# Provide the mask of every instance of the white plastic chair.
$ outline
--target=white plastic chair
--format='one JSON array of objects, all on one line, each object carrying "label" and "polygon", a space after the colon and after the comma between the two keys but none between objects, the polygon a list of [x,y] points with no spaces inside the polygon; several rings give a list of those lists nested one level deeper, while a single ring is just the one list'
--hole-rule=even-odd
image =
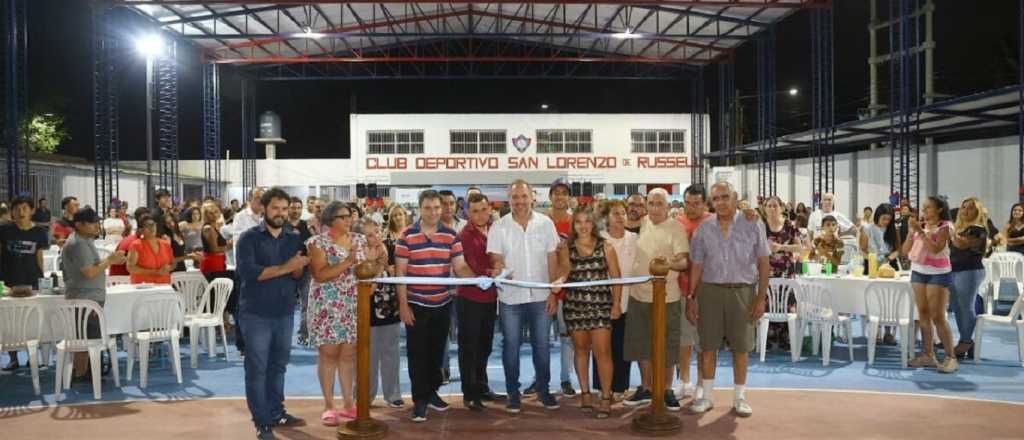
[{"label": "white plastic chair", "polygon": [[182,378],[180,354],[180,338],[184,320],[183,308],[181,297],[174,293],[166,293],[143,296],[137,299],[133,305],[131,319],[133,332],[126,334],[125,346],[127,353],[127,363],[126,380],[131,380],[135,356],[139,356],[140,368],[140,388],[146,388],[148,381],[148,369],[150,344],[154,342],[169,342],[171,346],[172,361],[178,383],[182,384]]},{"label": "white plastic chair", "polygon": [[[1024,292],[1024,255],[1014,252],[996,252],[988,259],[991,265],[990,286],[989,294],[985,299],[985,314],[993,314],[995,303],[998,299],[1001,284],[1003,279],[1014,279],[1017,285],[1018,292]],[[986,270],[987,275],[990,270]]]},{"label": "white plastic chair", "polygon": [[[189,328],[191,363],[192,368],[197,368],[199,347],[198,340],[200,330],[205,328],[210,359],[215,357],[215,345],[216,341],[215,330],[219,327],[224,346],[225,359],[230,361],[226,332],[223,317],[228,298],[233,288],[233,280],[226,278],[217,278],[207,286],[200,302],[196,307],[194,313],[186,314],[184,325]],[[212,305],[208,298],[213,298]]]},{"label": "white plastic chair", "polygon": [[875,357],[876,340],[881,325],[895,326],[899,328],[899,333],[902,367],[906,368],[908,356],[912,342],[913,306],[912,298],[913,292],[910,286],[901,284],[880,282],[875,282],[868,285],[866,292],[867,330],[866,335],[868,346],[868,365],[873,365]]},{"label": "white plastic chair", "polygon": [[[116,349],[116,339],[108,336],[106,330],[106,320],[102,309],[96,301],[86,300],[65,300],[56,307],[53,316],[56,322],[56,326],[61,332],[61,340],[57,344],[57,352],[55,382],[55,394],[60,397],[61,389],[66,389],[70,386],[72,369],[71,360],[72,353],[88,351],[92,375],[94,399],[101,399],[101,352],[107,350],[110,356],[112,369],[116,386],[120,387],[120,377]],[[89,339],[87,331],[88,318],[93,314],[97,315],[100,334],[100,339]]]},{"label": "white plastic chair", "polygon": [[829,366],[833,327],[840,326],[845,329],[848,345],[850,362],[853,362],[852,323],[849,316],[844,316],[834,312],[832,293],[823,285],[809,281],[800,283],[801,288],[796,291],[797,301],[797,319],[795,330],[791,335],[795,334],[797,343],[795,347],[796,359],[800,359],[805,325],[810,324],[811,328],[813,354],[817,355],[820,346],[822,349],[822,362],[824,366]]},{"label": "white plastic chair", "polygon": [[787,323],[789,328],[791,352],[791,357],[794,362],[798,360],[795,349],[796,345],[794,336],[797,319],[797,314],[788,311],[788,300],[791,293],[795,296],[800,287],[799,283],[795,280],[782,278],[771,278],[769,282],[766,313],[760,318],[757,329],[758,347],[761,362],[765,362],[767,343],[768,326],[770,322]]},{"label": "white plastic chair", "polygon": [[199,272],[173,272],[171,275],[171,284],[174,290],[181,296],[185,315],[193,315],[202,312],[202,303],[209,300],[204,295],[207,289],[209,283],[203,275]]},{"label": "white plastic chair", "polygon": [[108,275],[106,278],[107,287],[115,286],[120,285],[131,284],[130,276],[124,275]]},{"label": "white plastic chair", "polygon": [[1021,293],[1013,305],[1009,314],[1005,316],[996,315],[989,313],[978,315],[974,338],[974,358],[976,363],[980,360],[982,340],[985,327],[992,324],[1001,325],[1011,325],[1016,327],[1017,331],[1017,337],[1019,361],[1024,368],[1024,293]]},{"label": "white plastic chair", "polygon": [[0,301],[0,351],[7,351],[26,350],[28,353],[33,389],[36,395],[41,395],[39,379],[39,349],[43,326],[42,311],[37,303],[29,301],[9,300],[11,301]]}]

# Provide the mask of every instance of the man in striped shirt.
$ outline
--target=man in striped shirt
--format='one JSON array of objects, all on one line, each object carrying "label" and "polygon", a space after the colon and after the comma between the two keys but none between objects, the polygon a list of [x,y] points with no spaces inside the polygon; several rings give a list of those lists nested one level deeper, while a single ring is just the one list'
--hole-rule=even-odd
[{"label": "man in striped shirt", "polygon": [[[450,408],[436,393],[442,382],[441,371],[445,346],[449,334],[451,301],[450,286],[437,285],[397,284],[400,318],[406,324],[408,365],[414,404],[412,422],[425,422],[427,408],[442,412]],[[435,190],[425,190],[419,196],[420,219],[403,231],[395,247],[396,268],[397,276],[418,277],[451,277],[453,271],[459,277],[474,277],[475,274],[465,261],[461,243],[455,231],[440,223],[442,198]]]}]

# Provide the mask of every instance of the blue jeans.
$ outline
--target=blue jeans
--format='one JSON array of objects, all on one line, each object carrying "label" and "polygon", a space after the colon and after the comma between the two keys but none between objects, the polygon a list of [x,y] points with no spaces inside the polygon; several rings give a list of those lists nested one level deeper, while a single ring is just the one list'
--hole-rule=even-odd
[{"label": "blue jeans", "polygon": [[959,335],[959,342],[968,343],[973,342],[973,335],[977,319],[975,311],[975,299],[979,288],[984,278],[984,269],[953,272],[949,289],[951,293],[950,298],[950,305],[954,312]]},{"label": "blue jeans", "polygon": [[520,395],[519,368],[519,349],[522,343],[523,328],[528,325],[530,330],[532,358],[536,376],[536,384],[538,393],[548,393],[550,378],[550,339],[547,335],[550,331],[552,317],[546,313],[546,301],[510,305],[499,301],[499,315],[502,327],[503,341],[503,348],[502,357],[505,376],[506,390],[510,397]]},{"label": "blue jeans", "polygon": [[272,421],[284,414],[284,384],[286,368],[289,362],[294,318],[293,314],[277,318],[267,318],[243,312],[239,316],[240,325],[246,344],[247,351],[244,360],[246,399],[254,424],[258,427],[272,425]]}]

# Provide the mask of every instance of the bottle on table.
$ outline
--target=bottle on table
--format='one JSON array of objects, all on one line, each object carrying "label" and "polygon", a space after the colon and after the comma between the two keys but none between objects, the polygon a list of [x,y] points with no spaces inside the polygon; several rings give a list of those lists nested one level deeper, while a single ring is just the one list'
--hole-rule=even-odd
[{"label": "bottle on table", "polygon": [[876,254],[872,252],[868,254],[868,270],[869,278],[874,279],[878,277],[878,259]]}]

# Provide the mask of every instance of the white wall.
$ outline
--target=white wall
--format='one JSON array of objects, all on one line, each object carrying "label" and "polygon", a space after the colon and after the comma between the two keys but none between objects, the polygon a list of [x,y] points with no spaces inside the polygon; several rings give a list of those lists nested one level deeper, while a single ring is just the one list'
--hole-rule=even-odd
[{"label": "white wall", "polygon": [[[967,141],[938,145],[937,163],[938,175],[932,175],[926,148],[922,145],[920,160],[920,195],[922,200],[931,195],[928,191],[930,179],[937,177],[938,194],[947,196],[953,208],[969,195],[979,197],[986,206],[994,222],[1001,226],[1008,219],[1010,206],[1017,201],[1018,146],[1016,137]],[[889,149],[881,148],[871,151],[862,151],[858,153],[855,177],[851,172],[851,154],[838,155],[835,160],[836,190],[839,209],[848,215],[860,212],[864,206],[875,206],[889,201],[890,176]],[[787,201],[810,203],[812,193],[811,178],[811,159],[805,158],[778,162],[777,171],[777,194]],[[757,199],[757,164],[736,167],[743,168],[745,179],[742,188],[750,200]],[[857,206],[853,206],[852,189],[857,191]],[[795,187],[790,188],[790,180],[795,181]]]}]

